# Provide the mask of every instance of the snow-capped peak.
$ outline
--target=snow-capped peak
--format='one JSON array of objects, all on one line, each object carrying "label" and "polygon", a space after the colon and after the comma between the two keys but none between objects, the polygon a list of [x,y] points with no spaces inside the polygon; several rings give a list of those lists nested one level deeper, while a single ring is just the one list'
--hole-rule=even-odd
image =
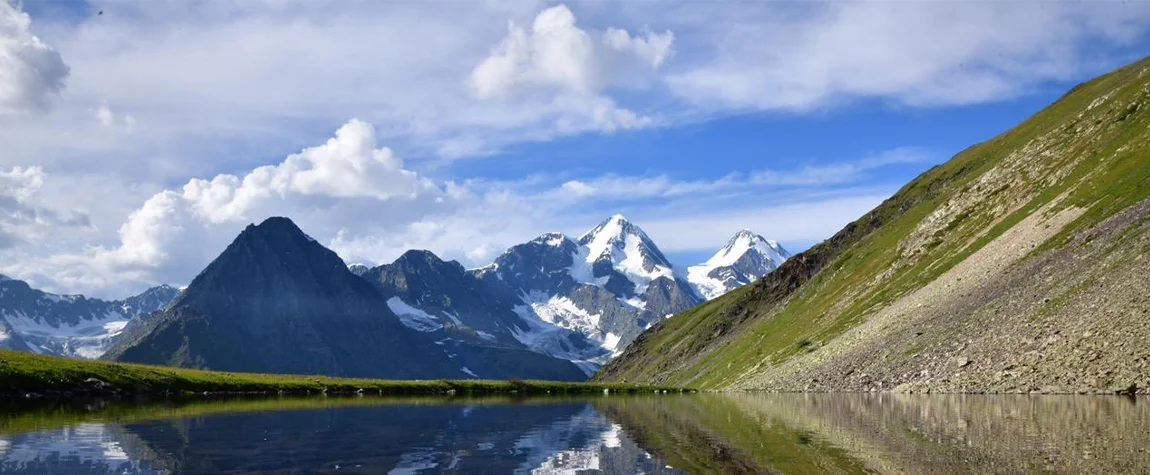
[{"label": "snow-capped peak", "polygon": [[643,231],[629,221],[621,214],[614,214],[581,236],[579,240],[582,245],[598,239],[608,239],[619,236],[625,233],[638,231],[639,232]]},{"label": "snow-capped peak", "polygon": [[[622,214],[614,214],[580,237],[579,244],[587,250],[584,259],[588,264],[609,263],[610,267],[624,275],[636,285],[636,289],[641,292],[651,280],[664,276],[673,277],[672,266],[654,243],[640,227],[630,222]],[[600,276],[600,272],[596,270],[596,277]]]},{"label": "snow-capped peak", "polygon": [[754,250],[761,254],[777,266],[782,264],[791,255],[775,241],[766,239],[762,236],[754,233],[749,230],[743,229],[734,235],[727,244],[702,265],[710,267],[728,266],[734,264],[748,252]]},{"label": "snow-capped peak", "polygon": [[670,267],[669,263],[644,231],[638,226],[629,221],[622,214],[614,214],[580,237],[579,244],[588,247],[588,262],[593,261],[607,254],[612,248],[622,250],[626,248],[628,243],[628,238],[634,237],[644,250],[651,254],[649,258],[653,259],[658,264]]},{"label": "snow-capped peak", "polygon": [[558,232],[548,232],[532,240],[534,242],[544,244],[551,246],[559,246],[570,239],[565,235]]},{"label": "snow-capped peak", "polygon": [[688,267],[688,280],[700,295],[708,299],[712,299],[738,287],[749,283],[762,277],[782,264],[791,254],[776,242],[744,229],[735,234],[725,246],[704,263]]}]

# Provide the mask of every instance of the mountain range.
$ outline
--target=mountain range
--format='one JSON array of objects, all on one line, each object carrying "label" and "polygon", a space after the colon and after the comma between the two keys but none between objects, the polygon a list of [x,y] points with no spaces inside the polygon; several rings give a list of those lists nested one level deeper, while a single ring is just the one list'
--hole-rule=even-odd
[{"label": "mountain range", "polygon": [[518,378],[584,380],[649,326],[714,296],[765,275],[789,255],[779,245],[743,230],[709,260],[685,274],[674,268],[643,229],[616,214],[576,239],[552,232],[510,248],[489,265],[473,270],[424,250],[408,251],[392,263],[375,267],[359,264],[348,265],[285,218],[272,218],[246,229],[182,291],[164,285],[123,301],[108,302],[77,296],[58,296],[33,289],[23,282],[9,279],[0,283],[0,346],[60,355],[222,370],[301,373],[398,378]]},{"label": "mountain range", "polygon": [[121,300],[109,301],[76,295],[59,295],[34,289],[25,282],[0,275],[0,348],[86,358],[100,357],[119,337],[131,320],[159,309],[172,300],[180,290],[166,285],[150,288],[140,294]]},{"label": "mountain range", "polygon": [[763,279],[655,325],[597,373],[597,380],[691,385],[700,388],[788,391],[860,391],[1144,394],[1150,383],[1150,205],[1150,63],[1149,57],[1082,84],[1016,127],[971,147],[914,179],[881,204],[825,241],[793,257]]}]

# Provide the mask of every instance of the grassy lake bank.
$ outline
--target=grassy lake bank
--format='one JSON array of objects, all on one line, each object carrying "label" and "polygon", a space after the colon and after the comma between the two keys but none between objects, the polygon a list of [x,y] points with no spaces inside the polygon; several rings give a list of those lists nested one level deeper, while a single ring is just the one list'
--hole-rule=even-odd
[{"label": "grassy lake bank", "polygon": [[686,390],[677,387],[612,383],[581,383],[527,380],[393,380],[359,378],[344,378],[313,375],[262,374],[198,370],[168,367],[81,360],[4,350],[0,350],[0,396],[65,398],[89,395],[110,396],[201,394],[346,394],[361,393],[395,395],[491,394],[587,394],[608,391],[615,393],[678,392]]}]

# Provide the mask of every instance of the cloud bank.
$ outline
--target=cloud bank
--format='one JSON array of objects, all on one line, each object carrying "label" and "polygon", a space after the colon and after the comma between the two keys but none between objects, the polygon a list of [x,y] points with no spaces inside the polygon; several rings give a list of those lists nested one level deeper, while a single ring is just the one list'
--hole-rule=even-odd
[{"label": "cloud bank", "polygon": [[[739,115],[825,114],[862,105],[923,110],[1007,100],[1094,74],[1131,59],[1126,49],[1150,31],[1150,4],[1143,2],[644,2],[548,4],[529,2],[113,2],[98,17],[80,9],[61,16],[46,7],[31,17],[8,0],[0,0],[0,223],[0,270],[53,289],[119,296],[153,283],[185,283],[247,223],[285,214],[350,261],[386,262],[408,248],[427,248],[475,266],[505,247],[550,229],[576,233],[615,210],[636,217],[669,251],[711,248],[736,228],[751,227],[780,239],[813,241],[826,236],[898,185],[883,180],[884,167],[915,166],[941,158],[914,147],[822,157],[804,166],[772,167],[771,158],[701,175],[674,161],[707,160],[705,156],[675,157],[636,166],[588,170],[550,156],[546,148],[528,163],[501,163],[506,149],[593,134],[688,126]],[[480,180],[465,171],[484,167],[495,170]],[[691,222],[709,222],[708,232],[692,232]]]},{"label": "cloud bank", "polygon": [[31,18],[7,0],[1,0],[0,5],[0,115],[24,114],[30,112],[43,112],[49,107],[51,100],[63,90],[70,71],[58,52],[30,32]]}]

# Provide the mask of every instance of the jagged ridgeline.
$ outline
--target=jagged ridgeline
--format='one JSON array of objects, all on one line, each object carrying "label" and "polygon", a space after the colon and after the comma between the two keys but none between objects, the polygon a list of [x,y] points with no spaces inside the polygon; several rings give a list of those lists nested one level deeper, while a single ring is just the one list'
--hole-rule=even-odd
[{"label": "jagged ridgeline", "polygon": [[570,362],[462,332],[420,332],[405,326],[389,307],[386,296],[368,281],[354,274],[336,254],[314,241],[286,218],[271,218],[258,225],[249,225],[170,305],[135,324],[103,357],[110,360],[231,371],[416,379],[489,377],[499,379],[513,377],[577,380],[586,376]]},{"label": "jagged ridgeline", "polygon": [[688,384],[706,388],[756,388],[778,390],[912,390],[1026,392],[1124,392],[1150,385],[1150,113],[1150,60],[1143,60],[1075,87],[1052,105],[1007,132],[972,147],[916,178],[886,201],[821,244],[795,256],[765,278],[667,320],[641,335],[624,353],[601,369],[596,379]]}]

